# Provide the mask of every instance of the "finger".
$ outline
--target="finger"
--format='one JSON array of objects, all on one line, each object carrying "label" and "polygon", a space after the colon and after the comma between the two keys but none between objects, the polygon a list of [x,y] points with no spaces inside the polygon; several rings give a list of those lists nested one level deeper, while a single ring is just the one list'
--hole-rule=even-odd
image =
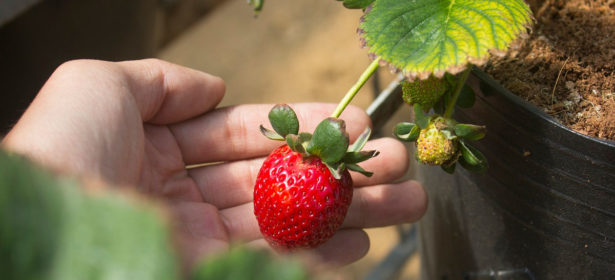
[{"label": "finger", "polygon": [[312,251],[322,263],[334,266],[341,266],[349,264],[358,260],[366,255],[369,250],[370,242],[368,235],[365,231],[358,229],[341,229],[329,240]]},{"label": "finger", "polygon": [[[186,164],[191,164],[252,158],[265,155],[284,143],[270,140],[261,135],[259,128],[261,124],[269,128],[268,112],[274,105],[240,105],[218,109],[201,117],[171,126],[173,132],[177,140]],[[300,131],[312,132],[316,126],[334,110],[335,104],[305,103],[292,105],[300,122]],[[340,117],[346,121],[346,127],[352,141],[367,127],[372,125],[368,115],[361,109],[350,105]]]},{"label": "finger", "polygon": [[[253,189],[256,179],[264,158],[258,158],[244,161],[239,161],[190,169],[189,174],[195,181],[205,201],[223,209],[252,201]],[[402,143],[390,138],[382,138],[367,142],[366,149],[375,149],[381,152],[378,156],[361,163],[362,167],[375,173],[371,178],[358,173],[351,172],[355,186],[362,186],[380,184],[394,181],[404,175],[408,167],[408,153]]]},{"label": "finger", "polygon": [[254,186],[256,179],[264,158],[255,159],[231,162],[190,169],[188,171],[190,176],[196,184],[205,202],[212,204],[220,209],[224,209],[235,206],[247,203],[252,201]]},{"label": "finger", "polygon": [[352,202],[342,227],[359,228],[379,227],[416,221],[425,213],[427,206],[427,195],[421,184],[415,181],[410,180],[396,184],[381,185],[362,188],[358,189],[354,192]]},{"label": "finger", "polygon": [[400,178],[408,171],[409,163],[409,154],[404,145],[400,142],[391,138],[381,138],[368,142],[363,150],[376,150],[380,152],[380,155],[360,163],[358,164],[366,170],[374,173],[371,178],[356,172],[350,172],[355,187],[359,187],[379,184],[391,182]]},{"label": "finger", "polygon": [[252,241],[262,237],[254,212],[253,203],[244,204],[226,209],[220,210],[220,214],[225,225],[231,241],[239,241],[243,242]]},{"label": "finger", "polygon": [[218,77],[202,72],[155,59],[144,59],[146,60],[128,61],[118,63],[125,76],[128,86],[133,94],[144,121],[156,124],[170,124],[197,116],[213,109],[222,99],[225,89],[224,82]]},{"label": "finger", "polygon": [[184,262],[190,266],[205,256],[226,251],[230,245],[223,221],[221,220],[217,209],[211,205],[203,203],[186,202],[182,202],[171,205],[170,209],[173,216],[174,241],[180,249],[181,256]]},{"label": "finger", "polygon": [[[317,261],[328,266],[341,266],[349,264],[358,260],[365,256],[369,250],[370,246],[370,241],[368,236],[363,230],[357,229],[341,229],[329,240],[315,249],[309,250],[301,250],[294,253],[306,253],[310,256],[315,257]],[[263,239],[257,239],[246,244],[249,248],[258,249],[272,249],[270,245]]]}]

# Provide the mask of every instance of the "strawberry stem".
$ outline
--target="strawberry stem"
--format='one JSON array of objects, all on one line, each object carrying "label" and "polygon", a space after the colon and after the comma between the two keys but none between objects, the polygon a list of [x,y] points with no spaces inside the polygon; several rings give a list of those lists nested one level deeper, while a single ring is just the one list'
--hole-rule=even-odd
[{"label": "strawberry stem", "polygon": [[463,72],[459,80],[458,80],[454,91],[452,97],[447,105],[444,115],[445,118],[449,118],[452,116],[457,100],[460,95],[461,91],[467,80],[471,71],[471,65],[467,65],[467,69]]},{"label": "strawberry stem", "polygon": [[358,92],[366,82],[373,74],[377,69],[379,65],[379,59],[375,59],[367,68],[361,75],[357,81],[349,90],[344,97],[340,102],[335,110],[331,116],[334,118],[338,118]]}]

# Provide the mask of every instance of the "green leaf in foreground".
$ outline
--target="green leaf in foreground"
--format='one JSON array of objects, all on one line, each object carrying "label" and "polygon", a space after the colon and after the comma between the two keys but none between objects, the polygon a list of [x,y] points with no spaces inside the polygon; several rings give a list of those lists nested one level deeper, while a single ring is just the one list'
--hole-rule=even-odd
[{"label": "green leaf in foreground", "polygon": [[366,44],[374,55],[398,69],[411,79],[418,77],[425,79],[432,73],[437,77],[442,77],[445,72],[457,73],[463,70],[468,63],[479,64],[485,63],[490,51],[505,51],[517,36],[525,31],[531,20],[531,12],[527,4],[521,0],[419,0],[411,1],[389,0],[377,0],[365,15],[360,27]]},{"label": "green leaf in foreground", "polygon": [[[29,279],[50,280],[81,279],[154,279],[167,280],[182,279],[179,270],[179,261],[171,245],[170,229],[161,212],[153,203],[145,202],[133,194],[102,188],[88,191],[75,180],[62,179],[36,166],[22,157],[10,154],[0,148],[0,270],[3,279]],[[308,273],[298,260],[276,258],[266,251],[250,251],[246,249],[234,249],[227,253],[204,261],[197,267],[189,279],[193,280],[208,279],[238,279],[297,280],[308,279]]]},{"label": "green leaf in foreground", "polygon": [[271,253],[264,251],[249,250],[244,248],[235,248],[227,253],[207,260],[201,263],[195,270],[190,280],[203,280],[207,279],[226,280],[243,279],[266,280],[299,280],[308,279],[308,275],[303,268],[300,263],[287,259],[283,260],[275,258]]},{"label": "green leaf in foreground", "polygon": [[179,279],[178,261],[170,244],[170,231],[158,212],[152,208],[126,195],[99,190],[92,194],[84,191],[74,180],[59,180],[49,173],[37,167],[20,157],[8,154],[0,149],[0,245],[0,270],[6,279]]}]

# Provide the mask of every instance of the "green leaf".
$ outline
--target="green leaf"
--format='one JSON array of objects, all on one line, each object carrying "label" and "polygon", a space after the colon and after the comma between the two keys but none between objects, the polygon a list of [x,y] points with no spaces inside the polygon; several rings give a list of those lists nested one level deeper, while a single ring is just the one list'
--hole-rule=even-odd
[{"label": "green leaf", "polygon": [[348,149],[349,152],[356,152],[361,151],[369,139],[371,135],[371,130],[368,126],[357,139]]},{"label": "green leaf", "polygon": [[64,199],[60,187],[51,174],[43,172],[21,157],[7,154],[4,150],[0,150],[0,270],[4,279],[49,279],[48,275],[53,269],[55,255],[61,246],[62,234],[61,226],[66,218]]},{"label": "green leaf", "polygon": [[345,129],[345,124],[343,120],[334,118],[327,118],[320,123],[315,130],[311,140],[307,147],[307,152],[311,154],[320,157],[322,161],[328,164],[333,164],[338,162],[342,159],[346,152],[349,144],[349,140],[348,135]]},{"label": "green leaf", "polygon": [[474,105],[475,101],[475,94],[472,88],[466,84],[463,87],[458,98],[456,105],[462,108],[470,108]]},{"label": "green leaf", "polygon": [[413,108],[414,110],[415,117],[415,121],[416,121],[418,126],[422,129],[424,129],[428,127],[430,120],[431,119],[427,116],[425,114],[422,107],[418,104],[414,104]]},{"label": "green leaf", "polygon": [[269,139],[279,141],[284,140],[284,138],[274,131],[270,130],[266,128],[262,125],[260,125],[260,130],[261,134],[262,134]]},{"label": "green leaf", "polygon": [[483,126],[468,124],[456,124],[454,127],[454,131],[457,136],[467,140],[473,141],[482,139],[485,136],[486,132],[486,128],[487,127]]},{"label": "green leaf", "polygon": [[403,141],[412,142],[417,140],[420,134],[420,127],[413,123],[406,122],[402,122],[397,124],[394,129],[394,133],[395,137]]},{"label": "green leaf", "polygon": [[278,104],[272,108],[272,109],[269,113],[268,117],[273,128],[280,136],[285,137],[289,134],[298,134],[299,128],[299,122],[297,117],[295,113],[291,107],[285,104]]},{"label": "green leaf", "polygon": [[522,0],[417,0],[411,1],[389,0],[377,0],[372,6],[371,10],[366,13],[360,27],[363,34],[363,38],[371,53],[398,69],[411,79],[418,77],[425,79],[431,73],[440,78],[446,72],[457,73],[463,70],[468,63],[481,64],[487,60],[490,51],[505,51],[518,35],[525,32],[531,21],[531,12],[528,5]]},{"label": "green leaf", "polygon": [[125,193],[106,191],[100,188],[87,192],[75,181],[64,179],[60,180],[55,176],[37,167],[20,157],[8,155],[0,149],[0,245],[0,270],[6,279],[179,279],[178,261],[171,246],[170,230],[158,211]]},{"label": "green leaf", "polygon": [[227,253],[206,260],[200,263],[194,271],[189,280],[206,280],[210,279],[221,280],[249,279],[258,280],[305,280],[309,279],[306,271],[299,262],[286,256],[284,259],[275,257],[270,253],[264,250],[252,250],[241,247],[233,249]]},{"label": "green leaf", "polygon": [[462,157],[457,161],[466,169],[472,171],[481,173],[485,171],[488,167],[488,163],[486,157],[479,151],[475,148],[471,146],[466,144],[464,141],[460,141],[460,146]]},{"label": "green leaf", "polygon": [[373,172],[369,172],[365,170],[361,167],[355,164],[346,164],[346,168],[352,171],[358,172],[367,177],[371,177],[373,174]]},{"label": "green leaf", "polygon": [[363,9],[370,5],[371,3],[375,1],[376,0],[336,0],[339,1],[343,1],[344,8],[345,7],[349,9]]}]

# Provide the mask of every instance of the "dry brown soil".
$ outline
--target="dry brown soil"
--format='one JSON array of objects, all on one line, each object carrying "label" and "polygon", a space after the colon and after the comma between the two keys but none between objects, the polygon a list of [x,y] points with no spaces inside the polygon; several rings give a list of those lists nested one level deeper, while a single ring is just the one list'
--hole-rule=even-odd
[{"label": "dry brown soil", "polygon": [[546,1],[530,1],[536,21],[529,37],[524,39],[517,48],[513,49],[504,57],[493,59],[486,69],[491,75],[514,93],[536,105],[568,127],[587,135],[615,141],[615,0],[548,0]]}]

